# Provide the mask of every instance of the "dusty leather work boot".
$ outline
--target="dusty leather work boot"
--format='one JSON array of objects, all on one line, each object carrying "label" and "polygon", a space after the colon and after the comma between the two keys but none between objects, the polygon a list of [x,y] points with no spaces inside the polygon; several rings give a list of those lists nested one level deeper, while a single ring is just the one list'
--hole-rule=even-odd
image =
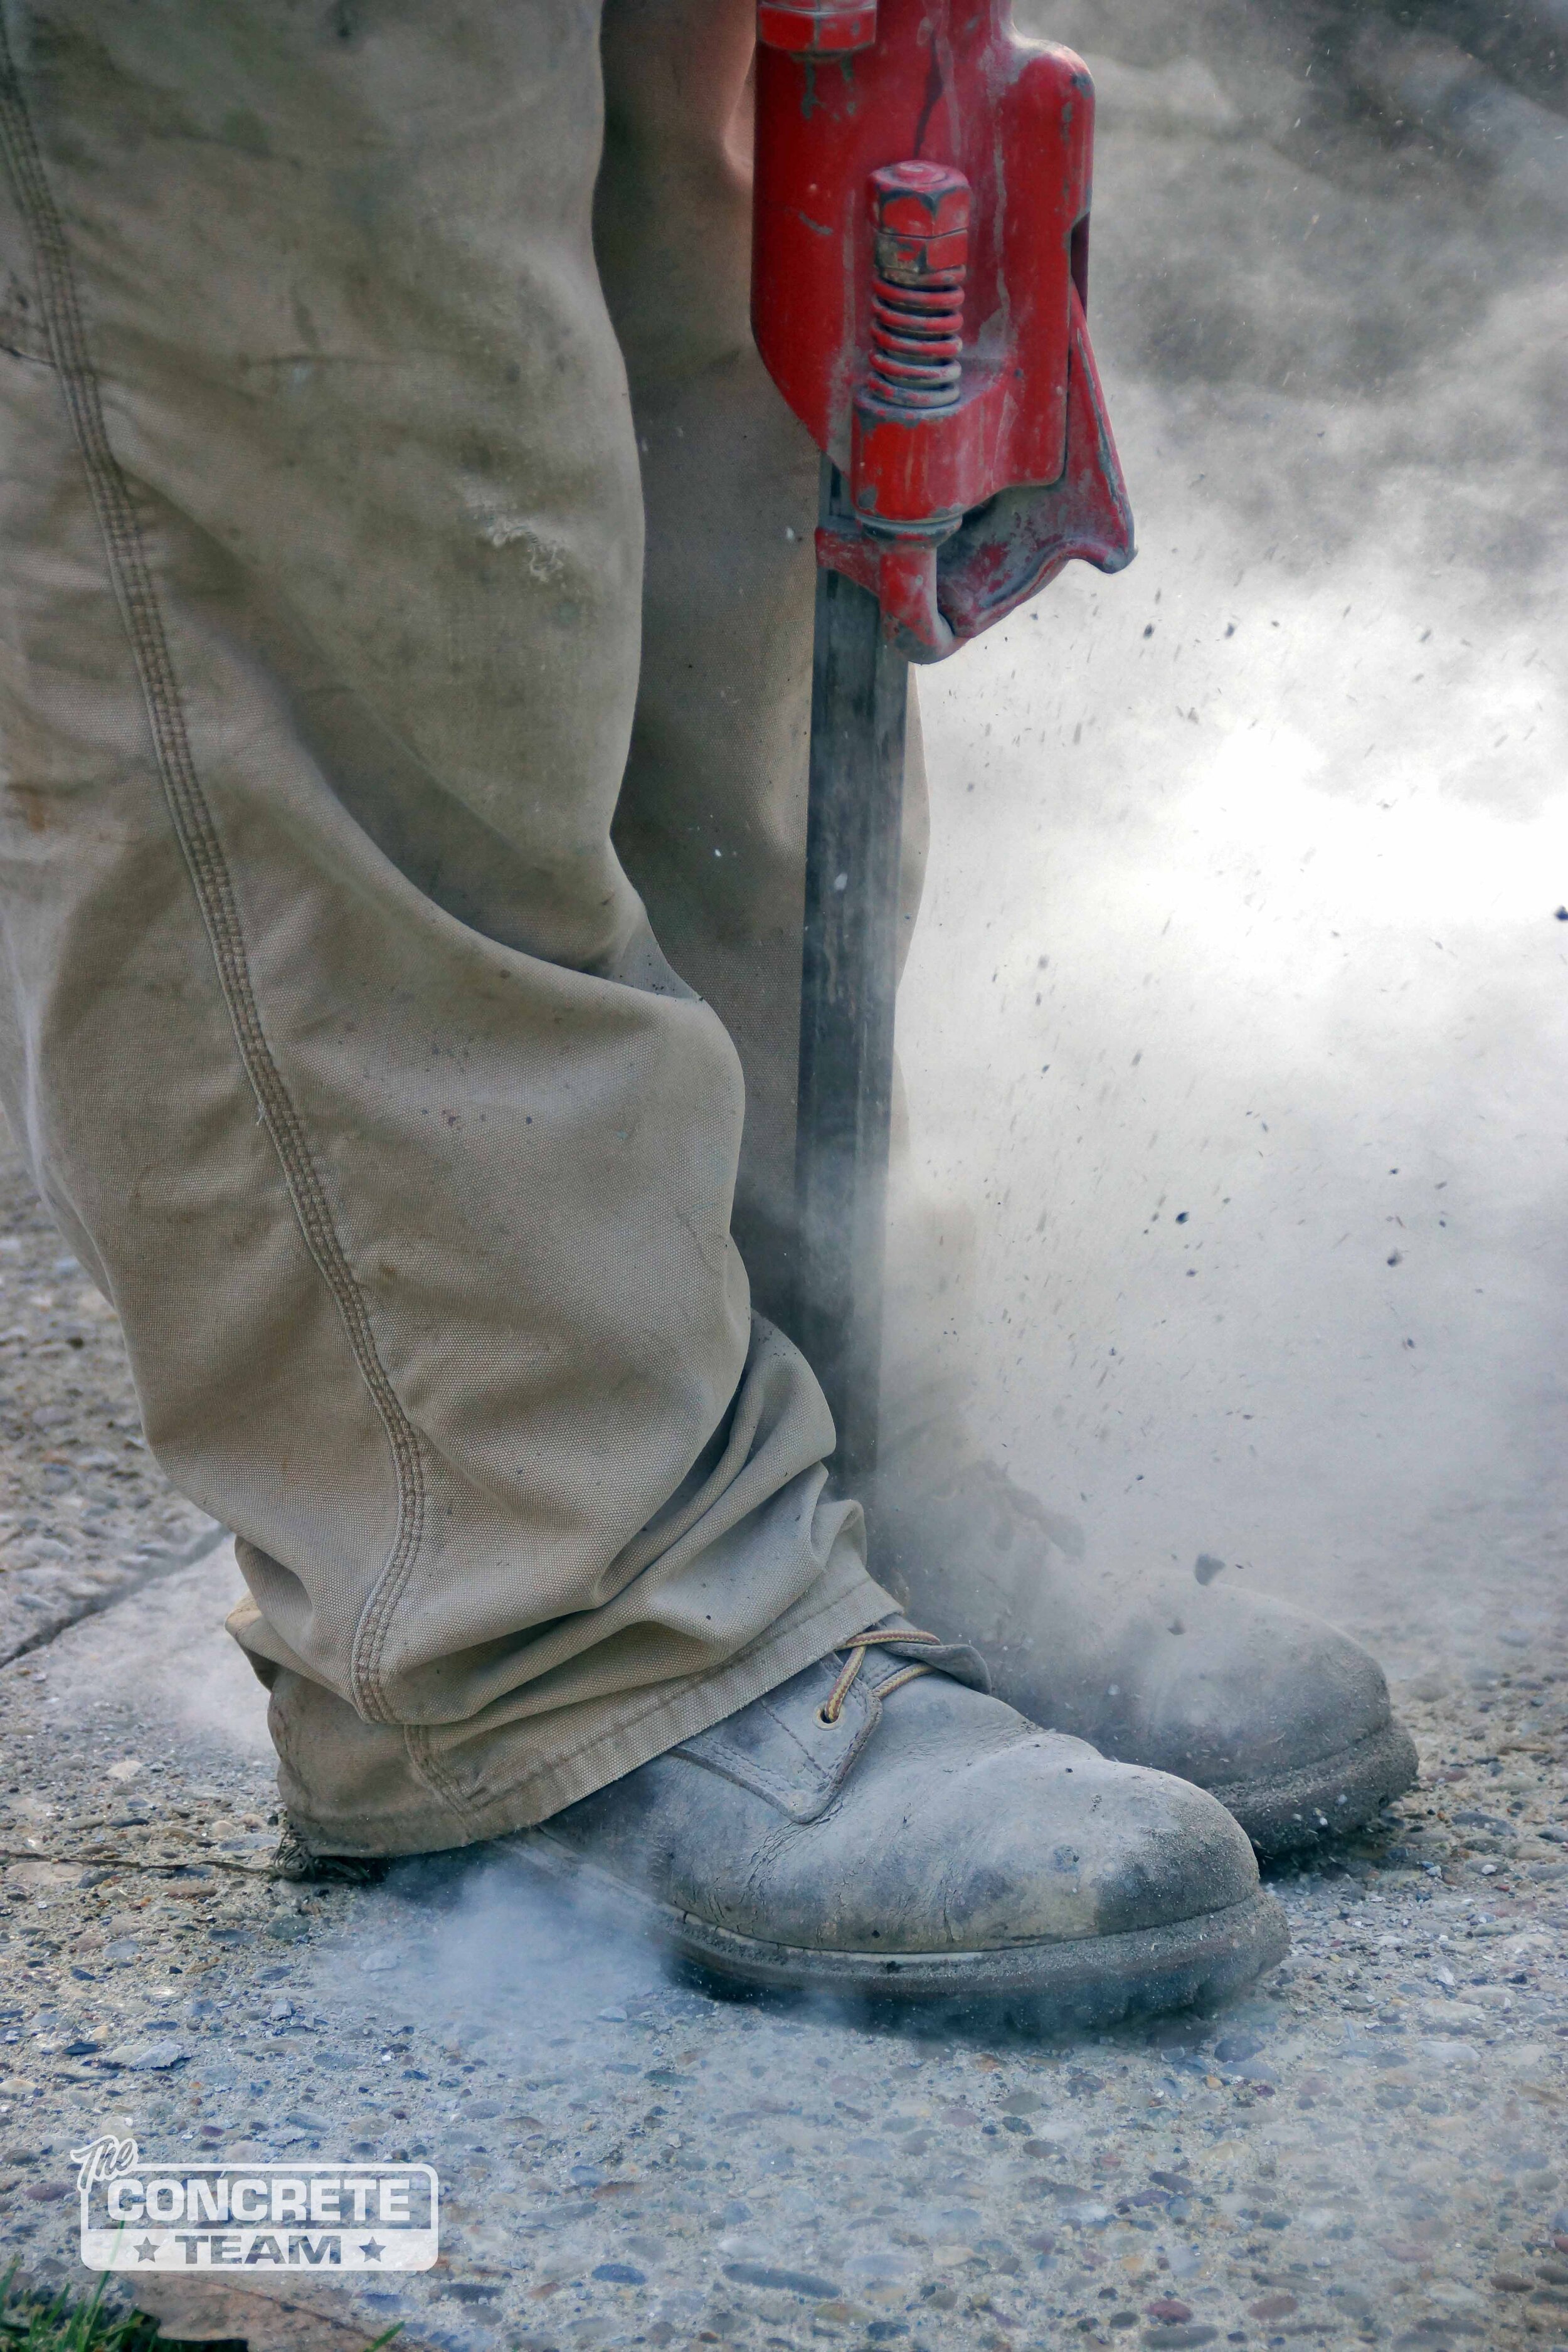
[{"label": "dusty leather work boot", "polygon": [[999,2000],[1047,2025],[1082,2025],[1220,1997],[1279,1959],[1288,1945],[1287,1928],[1237,1824],[1202,1791],[1163,1776],[1105,1761],[1083,1743],[1037,1728],[984,1691],[981,1660],[901,1623],[860,1638],[721,1723],[503,1845],[542,1872],[717,1976],[760,1988],[815,1990],[855,1998]]},{"label": "dusty leather work boot", "polygon": [[908,1454],[884,1471],[873,1520],[880,1572],[914,1612],[948,1639],[973,1641],[984,1654],[997,1694],[1031,1720],[1089,1741],[1106,1756],[1175,1775],[1209,1791],[1233,1813],[1264,1857],[1303,1848],[1357,1826],[1416,1779],[1415,1743],[1392,1717],[1384,1674],[1366,1650],[1320,1619],[1193,1575],[1124,1580],[1063,1556],[1073,1532],[989,1461],[972,1463],[936,1486],[922,1481]]}]

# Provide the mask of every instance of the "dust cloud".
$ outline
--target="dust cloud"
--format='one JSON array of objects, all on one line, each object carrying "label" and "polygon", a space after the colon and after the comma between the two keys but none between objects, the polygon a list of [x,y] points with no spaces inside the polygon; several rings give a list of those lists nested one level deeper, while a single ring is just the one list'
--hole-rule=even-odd
[{"label": "dust cloud", "polygon": [[1025,614],[921,684],[932,781],[932,866],[899,1013],[917,1170],[973,1218],[973,1320],[951,1344],[973,1374],[978,1423],[1020,1482],[1083,1523],[1092,1560],[1190,1565],[1198,1551],[1376,1638],[1396,1668],[1408,1635],[1430,1656],[1438,1615],[1457,1664],[1534,1638],[1563,1608],[1564,971],[1568,961],[1568,732],[1560,655],[1568,426],[1561,394],[1568,157],[1562,84],[1518,38],[1499,60],[1462,14],[1033,0],[1019,20],[1086,53],[1100,92],[1090,319],[1139,522],[1139,561],[1111,582],[1076,566]]}]

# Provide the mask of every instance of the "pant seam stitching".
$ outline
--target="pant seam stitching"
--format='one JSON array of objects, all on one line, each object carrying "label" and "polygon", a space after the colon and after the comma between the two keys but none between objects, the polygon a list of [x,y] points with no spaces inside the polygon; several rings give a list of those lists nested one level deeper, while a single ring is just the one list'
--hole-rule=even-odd
[{"label": "pant seam stitching", "polygon": [[409,1724],[405,1730],[405,1747],[412,1773],[468,1828],[471,1840],[479,1837],[480,1814],[434,1751],[428,1727]]},{"label": "pant seam stitching", "polygon": [[171,652],[129,484],[110,443],[63,221],[52,195],[4,26],[0,21],[0,136],[34,250],[40,301],[54,365],[105,546],[109,572],[136,666],[164,796],[207,936],[240,1061],[278,1157],[307,1249],[333,1298],[391,1452],[398,1502],[398,1527],[387,1558],[362,1612],[349,1666],[358,1704],[386,1717],[380,1670],[393,1608],[406,1582],[424,1528],[426,1485],[421,1444],[380,1357],[365,1301],[355,1281],[304,1122],[268,1047],[248,966],[234,885],[214,817],[196,772]]}]

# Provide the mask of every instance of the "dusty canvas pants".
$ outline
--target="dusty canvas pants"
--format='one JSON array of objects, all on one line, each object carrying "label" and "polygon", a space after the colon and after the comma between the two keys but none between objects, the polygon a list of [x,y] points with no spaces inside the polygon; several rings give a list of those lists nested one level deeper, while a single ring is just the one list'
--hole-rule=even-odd
[{"label": "dusty canvas pants", "polygon": [[240,1632],[270,1681],[286,1794],[315,1843],[391,1853],[462,1842],[543,1816],[737,1706],[882,1613],[855,1506],[823,1497],[826,1411],[804,1360],[750,1306],[729,1225],[742,1109],[738,1060],[716,1016],[668,968],[608,842],[637,689],[641,525],[636,438],[589,239],[601,106],[595,0],[462,0],[448,8],[290,0],[5,0],[0,359],[0,1054],[8,1110],[52,1211],[122,1316],[152,1445],[180,1486],[237,1529],[255,1604]]}]

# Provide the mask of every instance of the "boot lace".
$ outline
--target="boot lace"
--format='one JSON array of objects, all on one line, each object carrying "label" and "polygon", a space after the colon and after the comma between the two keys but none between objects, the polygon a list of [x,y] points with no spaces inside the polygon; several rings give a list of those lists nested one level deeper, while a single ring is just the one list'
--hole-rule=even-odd
[{"label": "boot lace", "polygon": [[[861,1670],[868,1649],[875,1646],[927,1643],[942,1646],[942,1637],[931,1632],[875,1628],[853,1636],[838,1646],[848,1654],[828,1697],[817,1712],[817,1720],[827,1727],[838,1721],[845,1699]],[[923,1663],[912,1663],[877,1686],[877,1696],[883,1698],[900,1686],[935,1670]]]}]

